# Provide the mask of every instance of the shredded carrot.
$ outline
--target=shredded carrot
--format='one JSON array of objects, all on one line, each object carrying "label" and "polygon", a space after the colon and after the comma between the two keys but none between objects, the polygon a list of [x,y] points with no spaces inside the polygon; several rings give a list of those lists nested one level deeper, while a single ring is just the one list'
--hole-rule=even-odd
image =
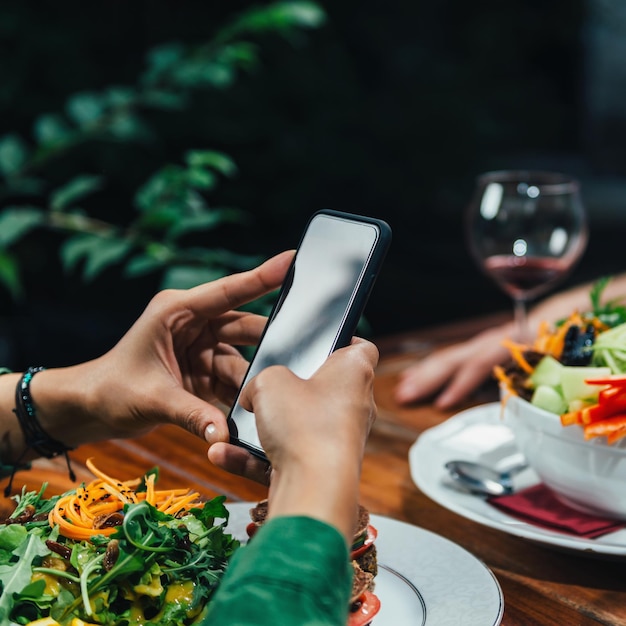
[{"label": "shredded carrot", "polygon": [[574,312],[557,330],[553,337],[550,347],[550,352],[553,356],[560,357],[563,353],[565,342],[565,338],[569,329],[575,325],[582,326],[583,322],[578,312]]},{"label": "shredded carrot", "polygon": [[540,324],[538,329],[537,336],[533,344],[533,349],[538,352],[545,353],[547,352],[547,345],[549,342],[551,335],[551,330],[550,326],[546,320],[543,320]]},{"label": "shredded carrot", "polygon": [[155,493],[154,488],[155,478],[153,474],[148,476],[146,483],[146,493],[145,498],[147,502],[153,506],[155,506]]},{"label": "shredded carrot", "polygon": [[514,360],[523,370],[529,374],[533,372],[534,368],[530,365],[524,356],[524,352],[529,348],[525,345],[516,343],[509,339],[506,339],[501,342],[503,346],[509,349],[511,356]]},{"label": "shredded carrot", "polygon": [[[198,495],[192,493],[185,496],[180,497],[177,501],[171,503],[162,511],[168,514],[175,516],[180,512],[186,509],[190,505],[191,505]],[[158,507],[160,510],[162,509]]]},{"label": "shredded carrot", "polygon": [[123,514],[124,505],[128,503],[136,503],[144,500],[161,511],[174,516],[200,504],[199,493],[187,489],[155,490],[155,478],[152,473],[145,478],[146,490],[138,492],[134,489],[142,483],[140,479],[125,481],[117,480],[98,470],[91,459],[87,459],[86,465],[96,478],[87,485],[83,485],[59,498],[48,515],[48,521],[51,526],[58,525],[60,535],[77,540],[88,540],[95,535],[110,535],[116,530],[115,526],[97,528],[98,521],[104,515],[115,513]]},{"label": "shredded carrot", "polygon": [[508,378],[505,372],[503,367],[499,365],[495,365],[493,369],[493,373],[497,380],[506,385],[508,384]]},{"label": "shredded carrot", "polygon": [[542,321],[539,327],[536,339],[533,344],[533,349],[539,352],[550,355],[557,359],[561,357],[563,353],[565,342],[565,338],[569,329],[573,326],[583,327],[588,325],[592,325],[597,333],[603,332],[610,327],[595,316],[591,317],[587,316],[583,317],[578,311],[575,311],[556,328],[552,328],[546,321]]}]

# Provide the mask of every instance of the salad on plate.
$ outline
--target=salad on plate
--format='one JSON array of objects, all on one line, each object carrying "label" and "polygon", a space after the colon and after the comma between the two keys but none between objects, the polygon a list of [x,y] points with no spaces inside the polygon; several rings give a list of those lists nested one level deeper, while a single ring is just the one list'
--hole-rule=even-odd
[{"label": "salad on plate", "polygon": [[198,493],[185,489],[157,489],[158,470],[154,469],[141,478],[121,481],[102,473],[90,459],[87,464],[95,480],[57,496],[45,498],[45,483],[39,492],[23,492],[14,497],[17,505],[13,513],[0,526],[0,624],[43,626],[87,626],[92,624],[170,626],[190,625],[200,621],[239,541],[225,531],[228,515],[223,496],[202,502]]}]

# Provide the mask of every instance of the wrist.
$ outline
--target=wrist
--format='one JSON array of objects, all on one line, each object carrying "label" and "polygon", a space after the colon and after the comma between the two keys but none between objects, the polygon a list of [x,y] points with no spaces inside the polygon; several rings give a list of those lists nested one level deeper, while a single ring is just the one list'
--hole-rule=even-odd
[{"label": "wrist", "polygon": [[341,458],[340,462],[325,461],[323,466],[300,462],[294,463],[287,468],[276,470],[272,478],[270,493],[269,517],[292,515],[304,515],[324,522],[336,527],[349,543],[352,539],[359,498],[360,462],[357,458],[353,463]]},{"label": "wrist", "polygon": [[36,412],[38,420],[44,430],[51,438],[64,443],[68,447],[73,448],[87,441],[94,441],[106,437],[106,433],[99,421],[92,419],[89,405],[94,397],[89,374],[89,364],[43,370],[33,377],[30,386],[32,404]]}]

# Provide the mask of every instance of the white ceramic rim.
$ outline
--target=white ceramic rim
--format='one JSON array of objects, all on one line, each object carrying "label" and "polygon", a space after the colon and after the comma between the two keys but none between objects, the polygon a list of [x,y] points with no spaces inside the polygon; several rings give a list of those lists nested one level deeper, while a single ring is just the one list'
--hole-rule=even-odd
[{"label": "white ceramic rim", "polygon": [[[470,408],[453,416],[441,424],[424,431],[413,444],[409,452],[411,476],[416,486],[432,500],[463,517],[494,529],[550,547],[593,557],[622,560],[626,557],[626,529],[613,532],[594,539],[586,539],[539,527],[505,514],[487,503],[483,498],[458,491],[447,486],[448,476],[444,466],[446,462],[458,457],[459,453],[448,445],[452,437],[469,427],[478,424],[498,425],[502,429],[510,430],[501,420],[501,403],[495,402]],[[532,469],[528,469],[513,479],[520,487],[540,483],[539,478]]]}]

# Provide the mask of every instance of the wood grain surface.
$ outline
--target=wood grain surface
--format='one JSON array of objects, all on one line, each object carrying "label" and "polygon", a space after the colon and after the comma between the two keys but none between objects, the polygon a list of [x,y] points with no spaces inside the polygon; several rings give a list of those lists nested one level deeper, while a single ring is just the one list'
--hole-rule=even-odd
[{"label": "wood grain surface", "polygon": [[[409,448],[423,431],[440,423],[453,414],[436,409],[428,403],[408,408],[397,407],[392,398],[393,387],[402,368],[440,346],[473,334],[478,328],[493,323],[493,318],[484,318],[379,340],[381,355],[375,386],[379,415],[368,442],[361,480],[361,501],[374,513],[388,516],[411,523],[452,540],[473,554],[491,569],[500,583],[505,598],[504,626],[552,625],[557,626],[626,625],[626,558],[609,560],[554,549],[483,526],[447,510],[424,495],[411,480],[408,458]],[[162,426],[142,438],[110,441],[81,447],[71,453],[78,481],[92,479],[83,463],[91,456],[100,469],[120,479],[135,478],[156,465],[160,470],[159,484],[166,488],[178,486],[192,487],[206,497],[224,493],[229,501],[256,501],[266,496],[266,487],[231,475],[209,465],[206,456],[206,443],[173,426]],[[64,459],[36,461],[32,470],[17,473],[13,492],[19,492],[24,484],[30,489],[39,489],[43,481],[48,483],[48,494],[60,493],[76,485],[69,480]],[[496,399],[496,390],[494,385],[485,387],[462,409]],[[3,497],[0,508],[3,515],[12,510],[14,502]]]}]

